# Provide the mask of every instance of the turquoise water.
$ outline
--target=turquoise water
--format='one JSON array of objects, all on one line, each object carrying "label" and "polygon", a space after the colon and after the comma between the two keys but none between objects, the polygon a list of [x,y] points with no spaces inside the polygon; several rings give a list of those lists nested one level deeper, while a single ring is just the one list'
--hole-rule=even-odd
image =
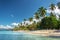
[{"label": "turquoise water", "polygon": [[18,32],[6,31],[0,31],[0,40],[60,40],[60,38],[56,38],[48,37],[43,37],[39,35],[30,35],[23,32]]}]

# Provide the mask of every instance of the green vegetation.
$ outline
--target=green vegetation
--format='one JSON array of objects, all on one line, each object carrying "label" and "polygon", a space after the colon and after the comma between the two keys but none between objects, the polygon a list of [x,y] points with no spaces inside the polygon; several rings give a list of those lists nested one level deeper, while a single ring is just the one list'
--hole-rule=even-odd
[{"label": "green vegetation", "polygon": [[30,23],[33,19],[31,16],[29,19]]},{"label": "green vegetation", "polygon": [[41,24],[41,28],[44,29],[56,29],[57,25],[57,21],[55,17],[46,17],[42,19]]},{"label": "green vegetation", "polygon": [[[53,14],[55,13],[51,12],[49,16],[45,15],[47,14],[46,9],[47,8],[41,7],[37,10],[37,13],[36,11],[34,15],[36,16],[34,16],[36,20],[38,20],[40,21],[37,22],[32,20],[34,19],[32,18],[34,17],[30,17],[29,20],[31,23],[33,21],[33,23],[32,24],[28,24],[28,23],[25,25],[21,25],[23,24],[21,23],[16,27],[12,30],[35,30],[48,29],[60,29],[60,16],[59,14],[59,19],[57,21],[56,15]],[[53,10],[55,9],[55,4],[51,4],[50,6],[50,10],[54,11]],[[57,4],[57,5],[60,10],[60,2],[58,3]],[[26,19],[24,19],[24,24],[25,24]],[[40,20],[38,19],[40,19],[42,20]],[[43,18],[41,18],[41,17],[42,17]]]},{"label": "green vegetation", "polygon": [[44,17],[46,13],[46,9],[44,7],[40,7],[38,10],[38,14],[39,13],[41,17]]}]

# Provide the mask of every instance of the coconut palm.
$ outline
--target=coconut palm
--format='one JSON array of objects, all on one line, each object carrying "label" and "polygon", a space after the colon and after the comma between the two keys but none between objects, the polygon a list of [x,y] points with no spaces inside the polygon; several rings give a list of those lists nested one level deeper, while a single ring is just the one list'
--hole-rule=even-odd
[{"label": "coconut palm", "polygon": [[21,25],[22,27],[22,23],[20,23]]},{"label": "coconut palm", "polygon": [[56,15],[54,15],[51,11],[50,16],[56,17]]},{"label": "coconut palm", "polygon": [[57,5],[60,10],[60,2],[58,2]]},{"label": "coconut palm", "polygon": [[26,19],[23,20],[26,21]]},{"label": "coconut palm", "polygon": [[24,25],[26,20],[27,19],[24,19]]},{"label": "coconut palm", "polygon": [[46,13],[46,9],[44,7],[40,7],[38,11],[38,12],[42,18],[43,17],[44,17]]},{"label": "coconut palm", "polygon": [[[58,2],[57,5],[60,10],[60,2]],[[59,21],[60,19],[60,14],[59,16]]]},{"label": "coconut palm", "polygon": [[35,15],[35,19],[39,19],[39,15],[36,11]]},{"label": "coconut palm", "polygon": [[29,19],[30,23],[33,19],[31,16]]},{"label": "coconut palm", "polygon": [[51,4],[50,7],[51,10],[54,10],[55,8],[55,4]]},{"label": "coconut palm", "polygon": [[55,7],[56,9],[55,4],[51,4],[50,7],[51,11],[52,10],[50,14],[50,16],[57,16],[55,15],[54,15],[52,11],[54,11]]},{"label": "coconut palm", "polygon": [[60,14],[59,16],[59,21],[60,19]]}]

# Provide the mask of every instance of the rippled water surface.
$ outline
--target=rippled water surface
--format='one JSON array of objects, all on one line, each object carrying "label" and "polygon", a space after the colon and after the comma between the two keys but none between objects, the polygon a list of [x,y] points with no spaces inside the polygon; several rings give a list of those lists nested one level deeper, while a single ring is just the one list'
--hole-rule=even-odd
[{"label": "rippled water surface", "polygon": [[23,32],[18,32],[6,31],[0,31],[0,40],[60,40],[60,38],[56,38],[48,37],[43,37],[39,35],[32,35],[26,34]]}]

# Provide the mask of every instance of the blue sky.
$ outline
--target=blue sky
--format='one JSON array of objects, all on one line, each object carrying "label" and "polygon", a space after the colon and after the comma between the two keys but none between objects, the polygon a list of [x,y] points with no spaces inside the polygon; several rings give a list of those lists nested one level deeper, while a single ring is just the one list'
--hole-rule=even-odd
[{"label": "blue sky", "polygon": [[38,10],[39,7],[44,6],[46,8],[48,8],[51,3],[57,4],[56,3],[60,1],[58,0],[0,0],[0,25],[7,25],[8,23],[8,25],[14,22],[18,22],[17,23],[21,22],[24,18],[28,19],[29,17],[33,17],[34,13]]}]

